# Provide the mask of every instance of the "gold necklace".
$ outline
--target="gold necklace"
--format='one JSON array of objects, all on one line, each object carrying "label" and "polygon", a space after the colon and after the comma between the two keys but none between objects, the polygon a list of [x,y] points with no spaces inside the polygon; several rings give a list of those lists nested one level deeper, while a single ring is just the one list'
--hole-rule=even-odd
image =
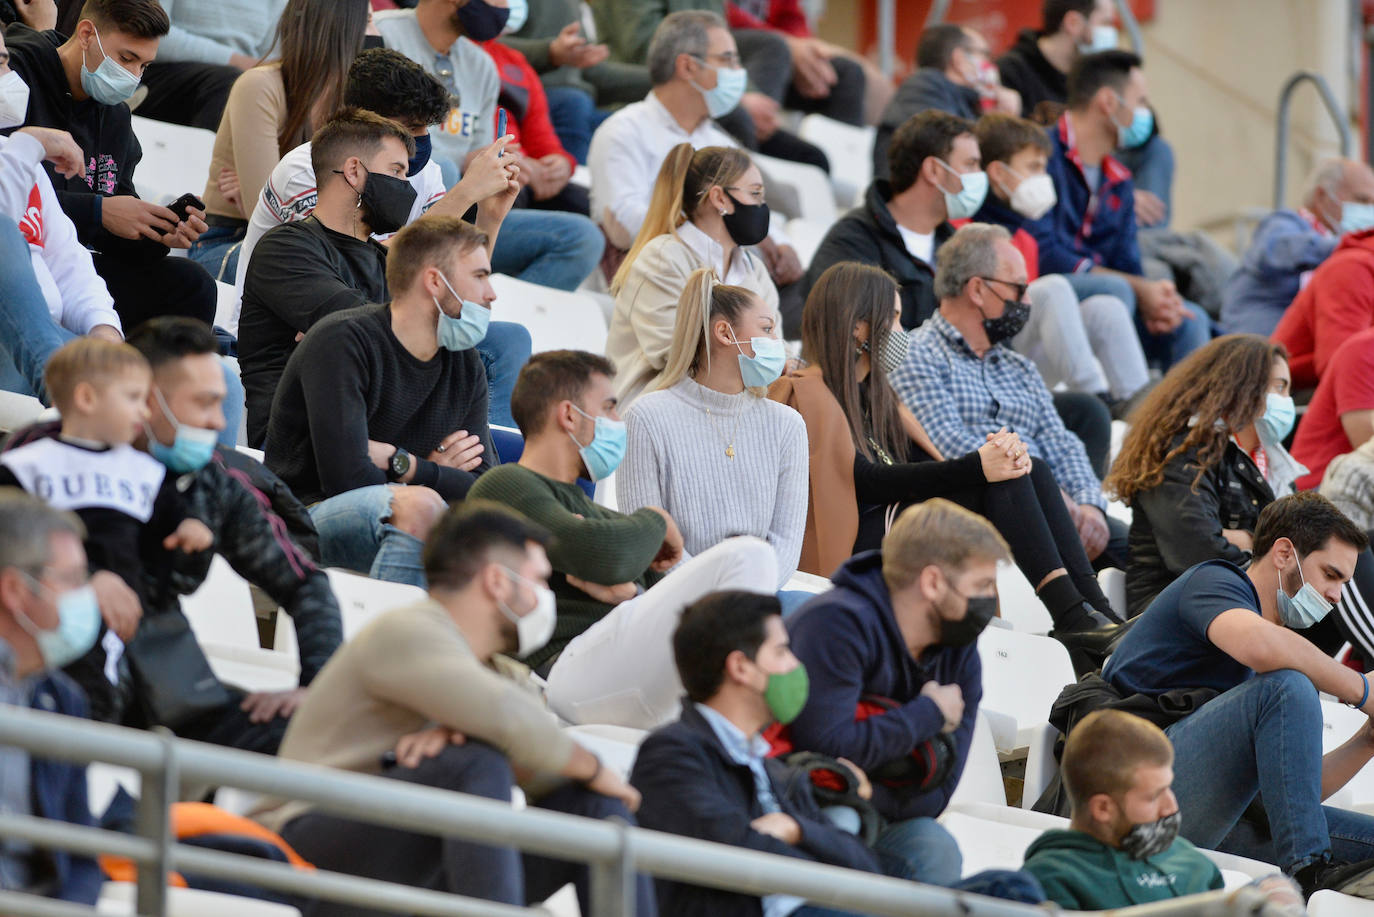
[{"label": "gold necklace", "polygon": [[[733,460],[735,455],[734,441],[741,418],[749,408],[747,406],[736,415],[734,427],[731,432],[730,436],[726,442],[725,454],[729,460]],[[720,436],[720,430],[717,426],[710,408],[705,407],[708,418],[717,436]]]}]

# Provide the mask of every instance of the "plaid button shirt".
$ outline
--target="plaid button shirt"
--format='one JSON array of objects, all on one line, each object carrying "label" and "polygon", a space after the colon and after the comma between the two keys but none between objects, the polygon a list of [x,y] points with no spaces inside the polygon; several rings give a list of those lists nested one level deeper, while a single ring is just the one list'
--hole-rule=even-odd
[{"label": "plaid button shirt", "polygon": [[1031,456],[1046,461],[1059,484],[1076,503],[1096,506],[1105,512],[1106,501],[1081,441],[1063,425],[1048,390],[1031,360],[999,344],[990,348],[981,359],[975,355],[956,328],[939,312],[912,332],[907,357],[890,378],[895,389],[946,458],[961,456],[984,445],[986,436],[1003,426],[1019,435]]}]

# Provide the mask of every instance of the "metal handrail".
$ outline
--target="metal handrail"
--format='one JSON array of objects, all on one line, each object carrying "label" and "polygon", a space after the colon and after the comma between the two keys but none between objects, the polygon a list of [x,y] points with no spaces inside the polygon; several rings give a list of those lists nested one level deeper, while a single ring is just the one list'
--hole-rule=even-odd
[{"label": "metal handrail", "polygon": [[[334,873],[301,871],[285,864],[177,844],[170,834],[165,803],[148,794],[153,784],[169,787],[178,777],[192,784],[232,786],[281,798],[302,800],[339,815],[381,825],[499,845],[591,865],[594,917],[626,917],[634,913],[632,876],[636,872],[750,895],[793,894],[822,905],[887,917],[1046,917],[1052,910],[596,820],[535,809],[518,811],[500,802],[379,777],[361,775],[22,708],[0,706],[0,746],[20,747],[34,755],[84,764],[97,760],[136,769],[144,776],[140,811],[137,837],[16,814],[0,817],[0,835],[87,854],[114,851],[138,863],[138,913],[160,917],[165,913],[165,871],[180,869],[318,898],[430,915],[502,917],[536,913],[528,909]],[[1256,888],[1246,887],[1118,911],[1119,917],[1283,917]],[[0,894],[0,910],[14,915],[67,915],[92,912],[29,895]]]},{"label": "metal handrail", "polygon": [[1342,157],[1349,158],[1352,147],[1352,137],[1350,128],[1328,83],[1322,75],[1313,71],[1297,71],[1285,82],[1280,92],[1276,130],[1276,149],[1274,199],[1274,210],[1283,208],[1287,173],[1287,161],[1289,133],[1289,107],[1292,95],[1302,82],[1312,82],[1338,132]]}]

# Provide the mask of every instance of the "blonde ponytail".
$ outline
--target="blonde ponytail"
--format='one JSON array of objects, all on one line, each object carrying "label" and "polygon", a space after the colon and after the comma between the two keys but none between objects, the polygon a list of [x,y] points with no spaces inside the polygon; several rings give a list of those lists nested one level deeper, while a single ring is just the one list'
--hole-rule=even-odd
[{"label": "blonde ponytail", "polygon": [[709,368],[709,326],[712,315],[713,292],[720,282],[713,268],[697,269],[690,276],[677,305],[673,338],[663,371],[645,390],[650,391],[669,388],[688,376],[704,358]]},{"label": "blonde ponytail", "polygon": [[674,147],[669,153],[660,169],[653,188],[650,205],[640,230],[624,260],[612,280],[610,287],[612,295],[617,295],[628,277],[632,264],[646,244],[653,238],[673,231],[687,219],[684,209],[683,191],[686,177],[694,156],[694,150],[690,143],[683,142]]}]

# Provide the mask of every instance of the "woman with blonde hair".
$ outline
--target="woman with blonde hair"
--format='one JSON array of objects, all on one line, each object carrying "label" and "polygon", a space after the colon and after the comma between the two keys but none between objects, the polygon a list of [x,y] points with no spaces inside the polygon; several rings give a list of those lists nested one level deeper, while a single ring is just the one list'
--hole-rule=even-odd
[{"label": "woman with blonde hair", "polygon": [[891,387],[888,375],[907,354],[907,334],[900,325],[901,303],[896,282],[881,269],[855,262],[839,262],[822,274],[806,300],[802,326],[804,369],[782,377],[770,389],[770,397],[796,408],[806,424],[810,459],[810,497],[800,566],[802,570],[828,576],[853,553],[879,548],[891,522],[906,506],[940,496],[986,517],[1009,544],[1015,560],[1051,614],[1057,635],[1100,629],[1118,617],[1101,591],[1049,468],[1029,457],[1017,435],[1002,429],[978,449],[958,458],[944,458]]},{"label": "woman with blonde hair", "polygon": [[761,174],[742,149],[709,146],[696,151],[685,142],[670,150],[658,174],[645,222],[610,286],[616,301],[608,336],[607,355],[617,367],[616,386],[622,409],[645,390],[664,369],[674,340],[674,315],[692,272],[711,267],[723,283],[744,288],[754,294],[776,315],[779,297],[762,258],[748,249],[766,237],[770,218]]},{"label": "woman with blonde hair", "polygon": [[624,513],[650,505],[664,508],[680,526],[687,554],[698,554],[732,536],[746,534],[766,539],[776,551],[780,586],[796,572],[806,514],[808,464],[805,426],[795,410],[766,398],[767,386],[779,377],[786,363],[773,309],[749,289],[718,283],[711,267],[693,271],[676,309],[675,327],[663,371],[624,415],[628,430],[628,449],[616,476],[618,505]]}]

